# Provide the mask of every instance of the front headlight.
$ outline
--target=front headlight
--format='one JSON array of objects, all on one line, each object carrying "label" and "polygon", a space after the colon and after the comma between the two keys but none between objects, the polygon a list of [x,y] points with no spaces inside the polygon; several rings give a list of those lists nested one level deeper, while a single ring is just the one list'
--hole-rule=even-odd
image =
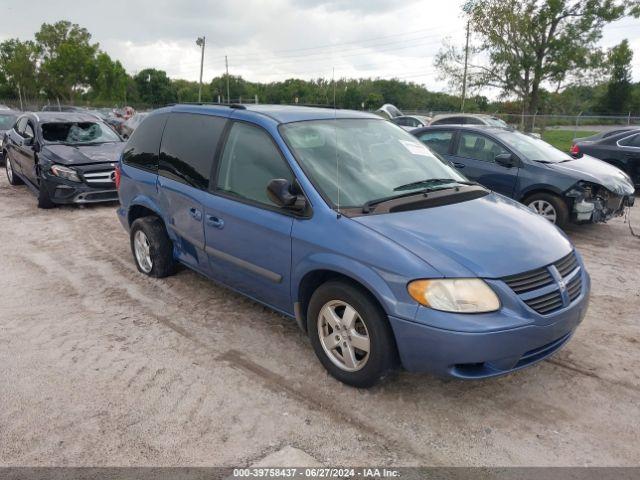
[{"label": "front headlight", "polygon": [[447,312],[464,313],[480,313],[496,311],[500,308],[500,301],[492,289],[481,279],[474,278],[470,279],[449,279],[417,280],[409,283],[407,287],[409,295],[420,304],[433,309]]},{"label": "front headlight", "polygon": [[50,168],[51,173],[55,176],[74,182],[82,182],[77,172],[70,168],[59,165],[52,165]]}]

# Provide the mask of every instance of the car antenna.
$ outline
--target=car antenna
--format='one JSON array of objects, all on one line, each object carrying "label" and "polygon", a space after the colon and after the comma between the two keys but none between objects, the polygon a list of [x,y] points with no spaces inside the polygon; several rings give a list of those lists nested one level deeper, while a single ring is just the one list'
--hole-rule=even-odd
[{"label": "car antenna", "polygon": [[339,165],[338,142],[338,137],[336,125],[337,118],[336,99],[335,67],[333,67],[332,70],[333,97],[334,121],[334,131],[335,137],[334,142],[336,165],[336,175],[337,197],[337,217],[339,220],[342,216],[340,210],[340,184]]}]

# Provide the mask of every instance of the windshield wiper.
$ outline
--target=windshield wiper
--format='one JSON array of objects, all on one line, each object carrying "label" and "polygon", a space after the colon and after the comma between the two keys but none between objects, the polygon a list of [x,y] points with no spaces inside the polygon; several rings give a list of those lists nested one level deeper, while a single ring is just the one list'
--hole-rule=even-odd
[{"label": "windshield wiper", "polygon": [[427,179],[409,183],[397,187],[392,190],[397,191],[410,190],[421,186],[446,184],[450,183],[454,183],[464,185],[475,185],[475,182],[461,181],[449,178],[437,178],[433,179]]}]

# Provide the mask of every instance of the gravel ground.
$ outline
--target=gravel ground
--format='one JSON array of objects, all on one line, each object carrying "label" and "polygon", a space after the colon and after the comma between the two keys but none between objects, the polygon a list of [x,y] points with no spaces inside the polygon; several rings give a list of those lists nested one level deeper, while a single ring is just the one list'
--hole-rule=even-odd
[{"label": "gravel ground", "polygon": [[[507,377],[479,382],[444,381],[427,376],[398,373],[378,387],[364,392],[340,384],[325,373],[296,324],[185,269],[169,279],[153,280],[140,275],[133,265],[127,236],[118,223],[113,205],[41,211],[26,187],[10,187],[3,175],[0,181],[0,384],[0,465],[77,466],[153,465],[245,466],[287,447],[300,449],[327,465],[454,465],[459,466],[556,465],[640,465],[640,330],[638,313],[640,305],[640,239],[633,238],[623,220],[571,229],[570,235],[584,256],[594,282],[589,314],[571,342],[552,359]],[[640,230],[640,208],[631,214]]]}]

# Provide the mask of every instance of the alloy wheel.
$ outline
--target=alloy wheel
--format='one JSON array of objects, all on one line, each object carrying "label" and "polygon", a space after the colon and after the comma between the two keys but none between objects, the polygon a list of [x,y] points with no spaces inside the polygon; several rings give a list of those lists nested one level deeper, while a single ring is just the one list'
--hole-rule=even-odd
[{"label": "alloy wheel", "polygon": [[134,251],[137,262],[143,272],[147,274],[150,273],[153,267],[150,250],[150,244],[146,234],[141,230],[135,231],[134,240]]},{"label": "alloy wheel", "polygon": [[552,223],[556,224],[557,217],[557,213],[555,208],[550,202],[543,200],[536,200],[527,205],[531,210],[545,218]]},{"label": "alloy wheel", "polygon": [[370,354],[370,336],[364,320],[356,310],[346,302],[338,300],[333,300],[325,304],[320,311],[317,321],[318,336],[323,349],[327,356],[336,366],[345,371],[352,372],[360,370],[367,364]]}]

